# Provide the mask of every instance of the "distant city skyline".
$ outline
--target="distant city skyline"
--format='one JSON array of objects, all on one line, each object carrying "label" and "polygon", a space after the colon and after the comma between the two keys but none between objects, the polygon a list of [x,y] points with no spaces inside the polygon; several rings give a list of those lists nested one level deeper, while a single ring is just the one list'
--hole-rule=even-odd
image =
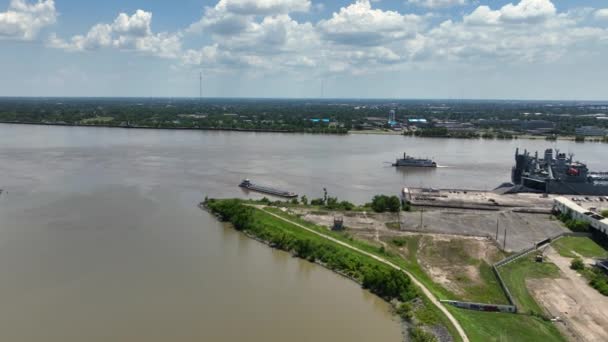
[{"label": "distant city skyline", "polygon": [[0,0],[0,96],[133,97],[199,97],[199,75],[202,71],[202,97],[283,98],[463,99],[559,100],[608,100],[608,62],[608,3],[601,0],[516,0],[510,1],[442,0],[341,0],[326,2],[311,0],[190,0],[177,4],[166,1],[116,0],[89,3],[73,0]]}]

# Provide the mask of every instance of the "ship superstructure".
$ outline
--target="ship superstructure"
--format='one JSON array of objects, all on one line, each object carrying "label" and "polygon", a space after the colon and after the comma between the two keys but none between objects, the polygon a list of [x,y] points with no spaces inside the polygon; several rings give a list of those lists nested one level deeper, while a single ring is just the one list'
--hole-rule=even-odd
[{"label": "ship superstructure", "polygon": [[517,148],[515,155],[516,164],[512,169],[512,182],[517,186],[519,186],[521,191],[531,191],[555,194],[589,195],[602,196],[608,195],[608,173],[602,172],[590,172],[586,164],[578,161],[574,161],[573,154],[566,155],[558,150],[546,149],[543,157],[540,158],[537,151],[533,156],[527,150],[520,154]]},{"label": "ship superstructure", "polygon": [[431,168],[437,167],[437,164],[433,161],[434,160],[428,159],[417,158],[409,156],[405,153],[404,152],[403,158],[396,159],[396,161],[393,165],[393,166],[400,167],[433,167]]}]

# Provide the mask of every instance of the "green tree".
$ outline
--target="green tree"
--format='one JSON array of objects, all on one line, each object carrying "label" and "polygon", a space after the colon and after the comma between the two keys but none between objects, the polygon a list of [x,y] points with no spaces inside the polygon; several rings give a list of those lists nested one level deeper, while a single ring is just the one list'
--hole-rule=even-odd
[{"label": "green tree", "polygon": [[371,206],[372,210],[376,212],[381,213],[386,211],[387,203],[386,205],[387,199],[387,197],[383,195],[376,195],[372,200]]},{"label": "green tree", "polygon": [[302,195],[300,200],[303,205],[308,205],[308,199],[306,195]]},{"label": "green tree", "polygon": [[387,210],[391,212],[399,212],[401,208],[401,203],[398,197],[396,196],[392,196],[388,198],[387,201],[386,206],[387,204]]}]

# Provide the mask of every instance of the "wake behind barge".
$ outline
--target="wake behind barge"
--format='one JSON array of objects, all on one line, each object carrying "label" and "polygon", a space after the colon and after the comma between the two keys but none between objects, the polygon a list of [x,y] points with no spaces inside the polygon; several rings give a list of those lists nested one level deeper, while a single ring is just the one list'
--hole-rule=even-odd
[{"label": "wake behind barge", "polygon": [[555,150],[555,159],[553,149],[549,149],[545,150],[544,157],[540,159],[537,151],[533,157],[527,150],[522,155],[517,148],[515,155],[516,164],[512,169],[512,181],[515,185],[512,192],[538,192],[552,194],[586,195],[591,196],[608,196],[608,172],[590,172],[586,164],[573,160],[573,153],[568,156],[564,153],[560,153],[559,150]]},{"label": "wake behind barge", "polygon": [[268,194],[281,197],[290,198],[297,198],[298,194],[291,192],[285,191],[264,186],[254,184],[248,179],[244,179],[239,185],[239,187],[254,191]]}]

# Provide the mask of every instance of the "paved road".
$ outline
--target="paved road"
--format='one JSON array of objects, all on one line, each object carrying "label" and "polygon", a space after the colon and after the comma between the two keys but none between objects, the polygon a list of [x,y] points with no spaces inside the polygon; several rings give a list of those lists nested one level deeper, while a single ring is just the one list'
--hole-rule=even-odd
[{"label": "paved road", "polygon": [[444,313],[456,329],[463,342],[470,342],[464,330],[455,318],[436,297],[432,294],[430,290],[409,272],[383,258],[350,245],[349,244],[304,226],[298,223],[285,218],[259,207],[256,207],[259,209],[270,215],[324,238],[338,244],[356,251],[403,272],[410,277],[413,282],[422,290],[426,297],[428,297],[430,301]]}]

